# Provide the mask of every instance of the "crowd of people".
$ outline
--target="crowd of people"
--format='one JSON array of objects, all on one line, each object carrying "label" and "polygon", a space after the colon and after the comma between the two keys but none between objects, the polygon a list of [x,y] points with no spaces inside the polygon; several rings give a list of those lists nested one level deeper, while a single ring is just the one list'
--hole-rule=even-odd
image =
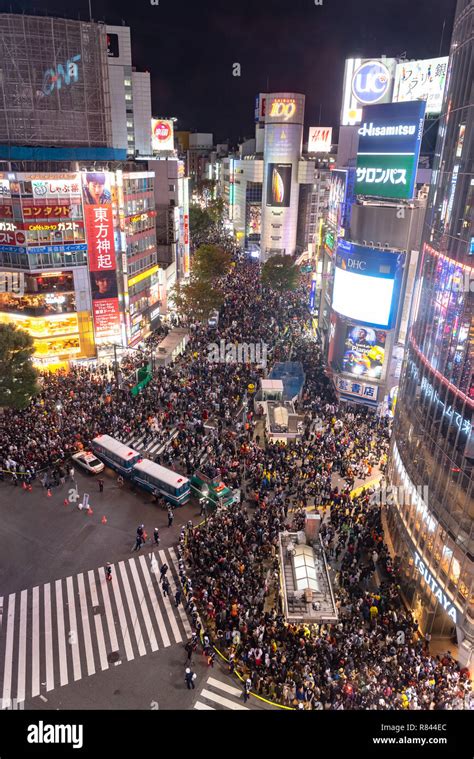
[{"label": "crowd of people", "polygon": [[[351,499],[354,483],[384,470],[390,435],[389,420],[368,410],[339,404],[323,366],[321,348],[309,323],[304,287],[283,296],[261,285],[259,265],[239,260],[222,282],[226,295],[220,314],[217,338],[228,343],[265,343],[272,362],[289,359],[303,362],[306,382],[296,410],[305,419],[301,438],[287,445],[267,441],[256,429],[261,410],[250,389],[257,387],[265,367],[251,363],[209,362],[207,349],[215,337],[206,324],[189,325],[190,340],[186,353],[171,367],[157,367],[150,383],[133,399],[126,383],[107,367],[77,368],[43,377],[41,392],[25,411],[6,411],[0,421],[0,454],[5,472],[30,480],[43,473],[54,482],[64,476],[70,455],[102,432],[126,440],[140,433],[146,448],[162,444],[155,460],[191,475],[198,468],[242,491],[242,503],[210,514],[204,524],[181,534],[179,571],[187,608],[196,629],[203,619],[204,635],[226,653],[231,670],[236,667],[250,680],[253,691],[287,706],[310,709],[439,709],[468,708],[471,696],[469,675],[450,657],[431,657],[414,618],[403,606],[397,582],[397,573],[384,540],[379,504],[373,504],[368,490]],[[339,621],[334,624],[288,624],[283,617],[279,596],[278,536],[282,530],[301,529],[309,505],[323,508],[324,518],[321,533],[328,559],[333,569]],[[121,362],[121,376],[126,377],[150,358],[164,330]]]}]

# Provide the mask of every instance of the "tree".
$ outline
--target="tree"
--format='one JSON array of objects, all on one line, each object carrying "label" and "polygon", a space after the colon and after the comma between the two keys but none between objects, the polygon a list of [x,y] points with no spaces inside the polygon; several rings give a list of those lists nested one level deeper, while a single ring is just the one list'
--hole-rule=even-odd
[{"label": "tree", "polygon": [[224,214],[224,210],[225,206],[223,198],[218,198],[214,199],[208,204],[207,211],[213,222],[218,225],[222,223]]},{"label": "tree", "polygon": [[32,357],[34,353],[34,343],[32,337],[26,332],[11,324],[0,324],[0,406],[18,409],[25,408],[33,396],[39,392],[37,381],[38,374],[32,364]]},{"label": "tree", "polygon": [[299,272],[291,257],[286,255],[276,255],[269,258],[262,267],[262,282],[275,290],[282,292],[296,289],[299,277]]},{"label": "tree", "polygon": [[204,244],[199,247],[194,254],[192,261],[192,269],[193,275],[201,280],[213,280],[227,273],[231,264],[231,254],[221,246],[212,244]]},{"label": "tree", "polygon": [[203,239],[210,231],[213,225],[213,221],[209,213],[204,209],[196,205],[190,205],[189,210],[189,223],[191,238],[198,240]]},{"label": "tree", "polygon": [[173,289],[171,297],[179,314],[189,321],[198,321],[203,322],[208,318],[211,311],[219,309],[225,299],[222,290],[211,281],[191,276],[190,280],[184,283],[178,282]]}]

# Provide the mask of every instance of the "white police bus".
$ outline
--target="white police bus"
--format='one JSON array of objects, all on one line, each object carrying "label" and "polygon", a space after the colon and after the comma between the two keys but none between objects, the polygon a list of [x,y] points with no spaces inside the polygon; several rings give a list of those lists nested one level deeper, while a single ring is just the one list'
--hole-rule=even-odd
[{"label": "white police bus", "polygon": [[123,476],[129,478],[132,476],[133,467],[142,457],[140,453],[113,438],[106,434],[102,434],[93,439],[91,446],[95,454],[106,464]]},{"label": "white police bus", "polygon": [[152,492],[158,491],[166,500],[175,506],[179,506],[187,502],[190,497],[190,482],[188,478],[153,462],[147,459],[144,459],[134,465],[132,476],[133,481],[143,488]]}]

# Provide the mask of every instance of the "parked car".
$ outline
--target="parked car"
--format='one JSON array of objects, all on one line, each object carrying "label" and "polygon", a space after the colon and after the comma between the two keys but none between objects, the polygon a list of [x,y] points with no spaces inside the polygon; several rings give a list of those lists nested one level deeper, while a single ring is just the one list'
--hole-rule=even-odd
[{"label": "parked car", "polygon": [[73,461],[81,467],[85,469],[89,472],[93,474],[97,474],[103,471],[105,467],[103,463],[91,452],[82,451],[77,453],[72,456]]}]

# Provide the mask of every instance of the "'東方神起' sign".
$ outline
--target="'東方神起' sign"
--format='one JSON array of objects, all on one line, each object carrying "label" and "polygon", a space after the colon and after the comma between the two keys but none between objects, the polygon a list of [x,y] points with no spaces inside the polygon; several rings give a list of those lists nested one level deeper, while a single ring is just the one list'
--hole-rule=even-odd
[{"label": "'\u6771\u65b9\u795e\u8d77' sign", "polygon": [[422,575],[426,583],[435,597],[443,607],[446,612],[452,619],[455,625],[457,623],[457,613],[456,609],[449,598],[442,590],[440,586],[428,569],[417,552],[414,552],[415,566],[420,574]]}]

